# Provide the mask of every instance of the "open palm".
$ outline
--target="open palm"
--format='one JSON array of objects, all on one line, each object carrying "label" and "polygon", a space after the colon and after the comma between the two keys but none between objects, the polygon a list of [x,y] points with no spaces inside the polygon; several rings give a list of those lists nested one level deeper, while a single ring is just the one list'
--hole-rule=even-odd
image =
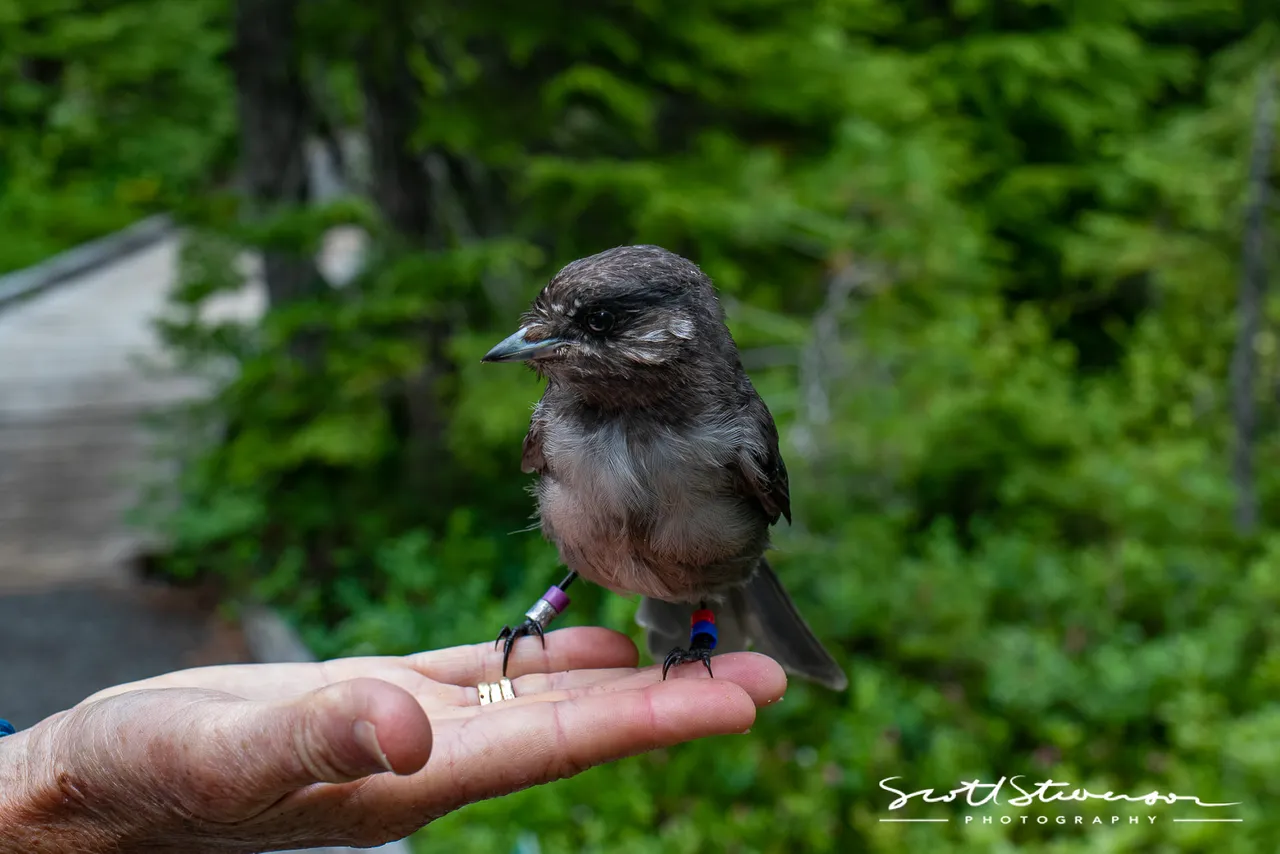
[{"label": "open palm", "polygon": [[[500,678],[501,655],[488,643],[396,657],[349,658],[321,663],[223,666],[188,670],[109,689],[21,734],[31,766],[64,769],[45,786],[85,793],[99,822],[109,825],[118,844],[187,851],[255,851],[319,845],[373,845],[408,834],[434,819],[468,803],[573,775],[603,762],[705,736],[743,732],[751,726],[757,707],[780,699],[786,687],[785,675],[771,659],[746,652],[717,657],[714,680],[700,667],[680,669],[663,683],[658,667],[636,668],[637,649],[624,635],[598,628],[570,628],[547,634],[545,651],[535,640],[519,644],[509,667],[517,698],[480,707],[476,684]],[[50,827],[75,818],[48,798]]]}]

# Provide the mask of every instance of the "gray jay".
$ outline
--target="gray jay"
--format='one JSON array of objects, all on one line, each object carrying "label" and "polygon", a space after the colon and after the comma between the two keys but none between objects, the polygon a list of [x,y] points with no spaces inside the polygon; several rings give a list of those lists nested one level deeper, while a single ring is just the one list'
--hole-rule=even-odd
[{"label": "gray jay", "polygon": [[523,444],[522,471],[539,475],[535,490],[542,531],[571,572],[528,611],[523,625],[503,628],[504,672],[515,639],[542,631],[569,603],[564,591],[579,576],[616,592],[643,596],[637,615],[651,655],[664,661],[663,677],[673,665],[701,661],[711,673],[711,654],[750,647],[775,659],[789,672],[841,691],[848,685],[844,672],[807,626],[763,554],[769,546],[769,528],[782,516],[791,521],[788,478],[773,417],[745,373],[712,282],[693,262],[656,246],[626,246],[571,262],[546,285],[523,317],[520,329],[483,356],[486,362],[525,361],[548,382]]}]

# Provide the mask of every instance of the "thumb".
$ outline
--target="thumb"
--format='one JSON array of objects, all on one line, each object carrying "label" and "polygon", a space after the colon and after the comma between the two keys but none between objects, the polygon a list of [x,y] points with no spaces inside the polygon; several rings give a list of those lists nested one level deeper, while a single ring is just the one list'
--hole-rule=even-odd
[{"label": "thumb", "polygon": [[252,704],[238,728],[242,738],[233,740],[242,749],[237,761],[248,789],[258,795],[278,796],[317,782],[344,783],[379,773],[412,774],[426,765],[432,746],[431,724],[417,700],[406,690],[381,680],[362,678],[330,685],[284,703]]}]

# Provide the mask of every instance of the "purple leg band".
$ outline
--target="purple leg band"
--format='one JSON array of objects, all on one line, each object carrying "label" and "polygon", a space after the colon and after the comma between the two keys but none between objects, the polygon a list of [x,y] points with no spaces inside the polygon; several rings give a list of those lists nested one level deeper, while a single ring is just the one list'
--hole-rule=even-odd
[{"label": "purple leg band", "polygon": [[557,587],[552,585],[541,598],[549,604],[550,604],[557,614],[561,613],[567,608],[571,601],[564,591]]}]

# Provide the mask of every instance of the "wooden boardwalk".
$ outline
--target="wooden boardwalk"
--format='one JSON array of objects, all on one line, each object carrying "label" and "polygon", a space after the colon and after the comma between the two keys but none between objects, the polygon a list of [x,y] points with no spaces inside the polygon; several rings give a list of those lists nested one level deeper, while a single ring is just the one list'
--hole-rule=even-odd
[{"label": "wooden boardwalk", "polygon": [[[186,667],[251,660],[244,636],[217,616],[215,603],[202,594],[142,583],[130,565],[145,546],[141,533],[126,524],[125,513],[137,502],[139,486],[156,475],[155,434],[142,423],[149,412],[207,390],[194,378],[152,370],[169,364],[151,325],[162,312],[177,272],[181,238],[171,233],[14,303],[0,302],[0,648],[0,714],[23,729],[105,687]],[[359,236],[348,231],[333,233],[319,262],[332,281],[350,275],[361,251]],[[252,276],[244,291],[211,305],[211,315],[255,318],[263,309],[263,288]],[[407,844],[393,843],[378,849],[389,854],[407,854]]]},{"label": "wooden boardwalk", "polygon": [[[173,373],[152,324],[166,309],[166,299],[177,274],[181,238],[171,233],[142,248],[7,307],[0,303],[0,592],[37,589],[69,583],[128,583],[126,568],[144,545],[139,532],[125,524],[124,516],[136,502],[140,485],[157,477],[156,435],[142,424],[146,414],[208,390],[202,381]],[[249,282],[241,292],[219,298],[206,307],[206,317],[249,319],[259,316],[265,301],[252,258],[245,259]],[[362,246],[358,231],[334,229],[319,260],[321,269],[332,281],[351,276]]]},{"label": "wooden boardwalk", "polygon": [[[149,411],[203,390],[200,383],[188,377],[157,377],[143,367],[148,363],[163,364],[165,360],[151,323],[162,311],[175,274],[180,239],[173,235],[0,311],[0,591],[26,590],[79,582],[125,583],[127,565],[141,546],[139,534],[124,523],[124,515],[135,501],[138,486],[153,468],[152,437],[141,421]],[[261,310],[261,288],[253,284],[218,308],[233,314],[251,316]]]}]

